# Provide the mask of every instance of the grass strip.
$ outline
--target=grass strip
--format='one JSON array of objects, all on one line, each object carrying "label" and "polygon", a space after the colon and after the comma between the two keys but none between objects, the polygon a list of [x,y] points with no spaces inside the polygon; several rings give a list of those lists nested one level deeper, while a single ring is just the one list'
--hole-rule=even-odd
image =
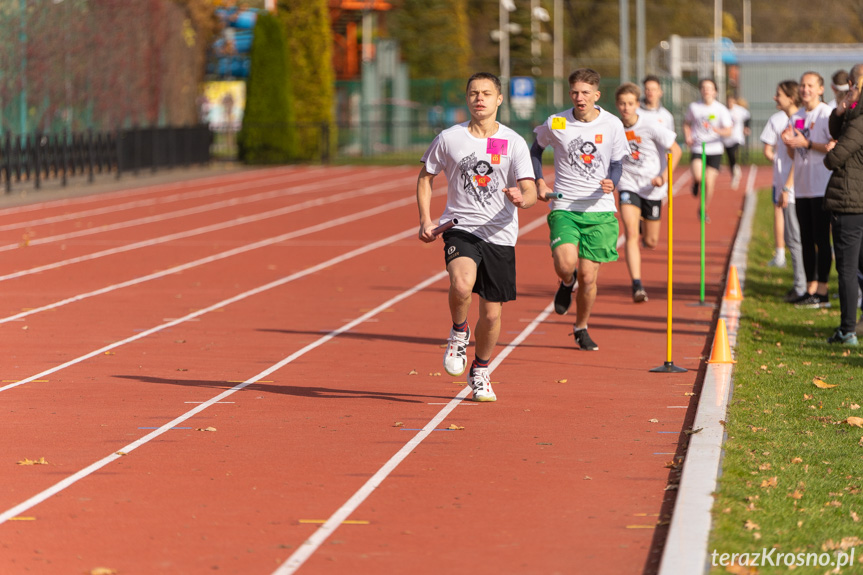
[{"label": "grass strip", "polygon": [[[796,575],[863,572],[863,428],[853,425],[855,417],[863,417],[863,348],[829,344],[825,341],[839,324],[839,301],[831,296],[831,309],[799,309],[781,300],[792,284],[790,256],[785,270],[767,267],[773,248],[773,206],[769,190],[759,191],[737,342],[737,363],[734,370],[733,395],[727,414],[723,465],[713,511],[713,529],[708,549],[713,573],[786,573],[791,569]],[[757,569],[719,565],[723,553],[750,554],[737,564],[760,554]],[[853,565],[833,571],[837,563],[822,565],[827,558],[837,559],[839,550],[849,553],[856,546]],[[836,276],[833,270],[829,293],[836,294]]]}]

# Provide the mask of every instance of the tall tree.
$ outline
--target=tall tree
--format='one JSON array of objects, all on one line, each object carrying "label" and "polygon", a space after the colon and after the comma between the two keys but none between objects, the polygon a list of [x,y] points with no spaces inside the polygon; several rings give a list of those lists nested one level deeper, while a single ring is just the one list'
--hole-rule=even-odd
[{"label": "tall tree", "polygon": [[469,75],[468,65],[471,53],[467,0],[402,0],[389,21],[390,34],[398,40],[405,60],[409,66],[411,77],[418,78],[463,78]]},{"label": "tall tree", "polygon": [[294,141],[295,136],[289,80],[286,42],[283,29],[277,18],[267,13],[261,13],[257,19],[250,56],[251,60],[250,73],[247,83],[246,104],[242,127],[238,137],[238,147],[239,159],[247,163],[258,164],[286,163],[291,160],[295,150]]},{"label": "tall tree", "polygon": [[295,160],[319,159],[330,155],[336,143],[336,129],[334,117],[334,89],[335,75],[332,64],[332,38],[327,0],[278,0],[278,15],[287,34],[287,50],[292,78],[291,86],[300,145],[295,152]]}]

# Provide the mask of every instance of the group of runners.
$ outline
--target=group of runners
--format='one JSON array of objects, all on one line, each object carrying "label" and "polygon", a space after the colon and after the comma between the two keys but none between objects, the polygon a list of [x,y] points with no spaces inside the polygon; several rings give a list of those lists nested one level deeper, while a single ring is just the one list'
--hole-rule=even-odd
[{"label": "group of runners", "polygon": [[[618,260],[619,225],[614,193],[617,189],[625,235],[625,258],[631,276],[633,302],[647,302],[648,294],[641,280],[640,241],[647,248],[655,247],[659,239],[661,203],[666,196],[669,151],[672,171],[682,157],[672,115],[661,105],[661,84],[657,77],[644,78],[644,98],[638,85],[626,82],[614,92],[619,117],[598,106],[600,75],[592,69],[582,67],[569,76],[571,108],[554,114],[534,129],[534,141],[531,147],[513,130],[497,122],[497,111],[503,100],[499,78],[489,73],[475,73],[467,82],[467,104],[471,120],[440,132],[423,156],[417,187],[421,242],[435,242],[439,224],[457,219],[457,224],[441,234],[450,281],[449,302],[452,324],[444,358],[445,371],[453,377],[467,372],[474,401],[496,401],[490,381],[489,363],[500,332],[502,304],[516,298],[515,246],[518,232],[518,211],[541,201],[551,204],[548,219],[552,257],[559,284],[554,300],[555,313],[567,314],[575,294],[574,340],[579,349],[593,351],[600,349],[588,332],[588,323],[597,293],[597,277],[602,263]],[[706,152],[705,200],[711,198],[723,150],[722,138],[731,136],[732,116],[716,99],[716,86],[710,79],[700,82],[702,100],[691,105],[684,121],[685,141],[693,152],[691,166],[697,187],[701,179],[702,143]],[[446,208],[438,221],[431,216],[432,182],[442,172],[448,184]],[[472,334],[467,319],[473,292],[479,296],[479,319],[474,328],[475,356],[468,367],[467,350]],[[554,184],[549,187],[543,175],[542,154],[550,146],[554,152]]]}]

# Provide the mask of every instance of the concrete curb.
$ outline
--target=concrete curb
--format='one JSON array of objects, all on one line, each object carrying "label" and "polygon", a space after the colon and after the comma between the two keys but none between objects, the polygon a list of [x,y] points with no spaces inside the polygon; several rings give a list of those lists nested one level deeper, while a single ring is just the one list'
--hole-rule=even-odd
[{"label": "concrete curb", "polygon": [[[690,437],[675,505],[658,575],[673,575],[707,573],[710,569],[708,545],[712,522],[711,512],[718,479],[721,474],[722,446],[726,436],[723,424],[733,389],[732,364],[708,364],[692,430],[702,429]],[[748,177],[742,218],[732,249],[730,264],[737,268],[741,289],[745,283],[747,258],[756,203],[756,197],[753,190],[757,168],[751,165]],[[730,347],[735,350],[740,314],[740,301],[728,301],[723,298],[719,317],[725,319]]]}]

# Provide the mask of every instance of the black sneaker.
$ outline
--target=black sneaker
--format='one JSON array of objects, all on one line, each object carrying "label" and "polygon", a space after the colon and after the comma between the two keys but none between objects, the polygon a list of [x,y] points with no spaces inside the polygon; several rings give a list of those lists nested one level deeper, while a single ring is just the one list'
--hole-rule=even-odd
[{"label": "black sneaker", "polygon": [[578,330],[574,330],[574,337],[576,342],[582,350],[592,351],[596,351],[599,349],[597,344],[591,339],[586,328]]},{"label": "black sneaker", "polygon": [[827,295],[813,294],[807,294],[798,301],[794,303],[795,307],[815,309],[820,308],[828,308],[832,306]]},{"label": "black sneaker", "polygon": [[802,294],[797,292],[792,287],[784,296],[783,300],[788,303],[796,303],[801,300],[808,296],[808,293],[804,293]]},{"label": "black sneaker", "polygon": [[576,284],[574,283],[568,286],[561,281],[554,298],[554,308],[556,313],[560,315],[566,314],[571,304],[572,298],[572,292]]}]

